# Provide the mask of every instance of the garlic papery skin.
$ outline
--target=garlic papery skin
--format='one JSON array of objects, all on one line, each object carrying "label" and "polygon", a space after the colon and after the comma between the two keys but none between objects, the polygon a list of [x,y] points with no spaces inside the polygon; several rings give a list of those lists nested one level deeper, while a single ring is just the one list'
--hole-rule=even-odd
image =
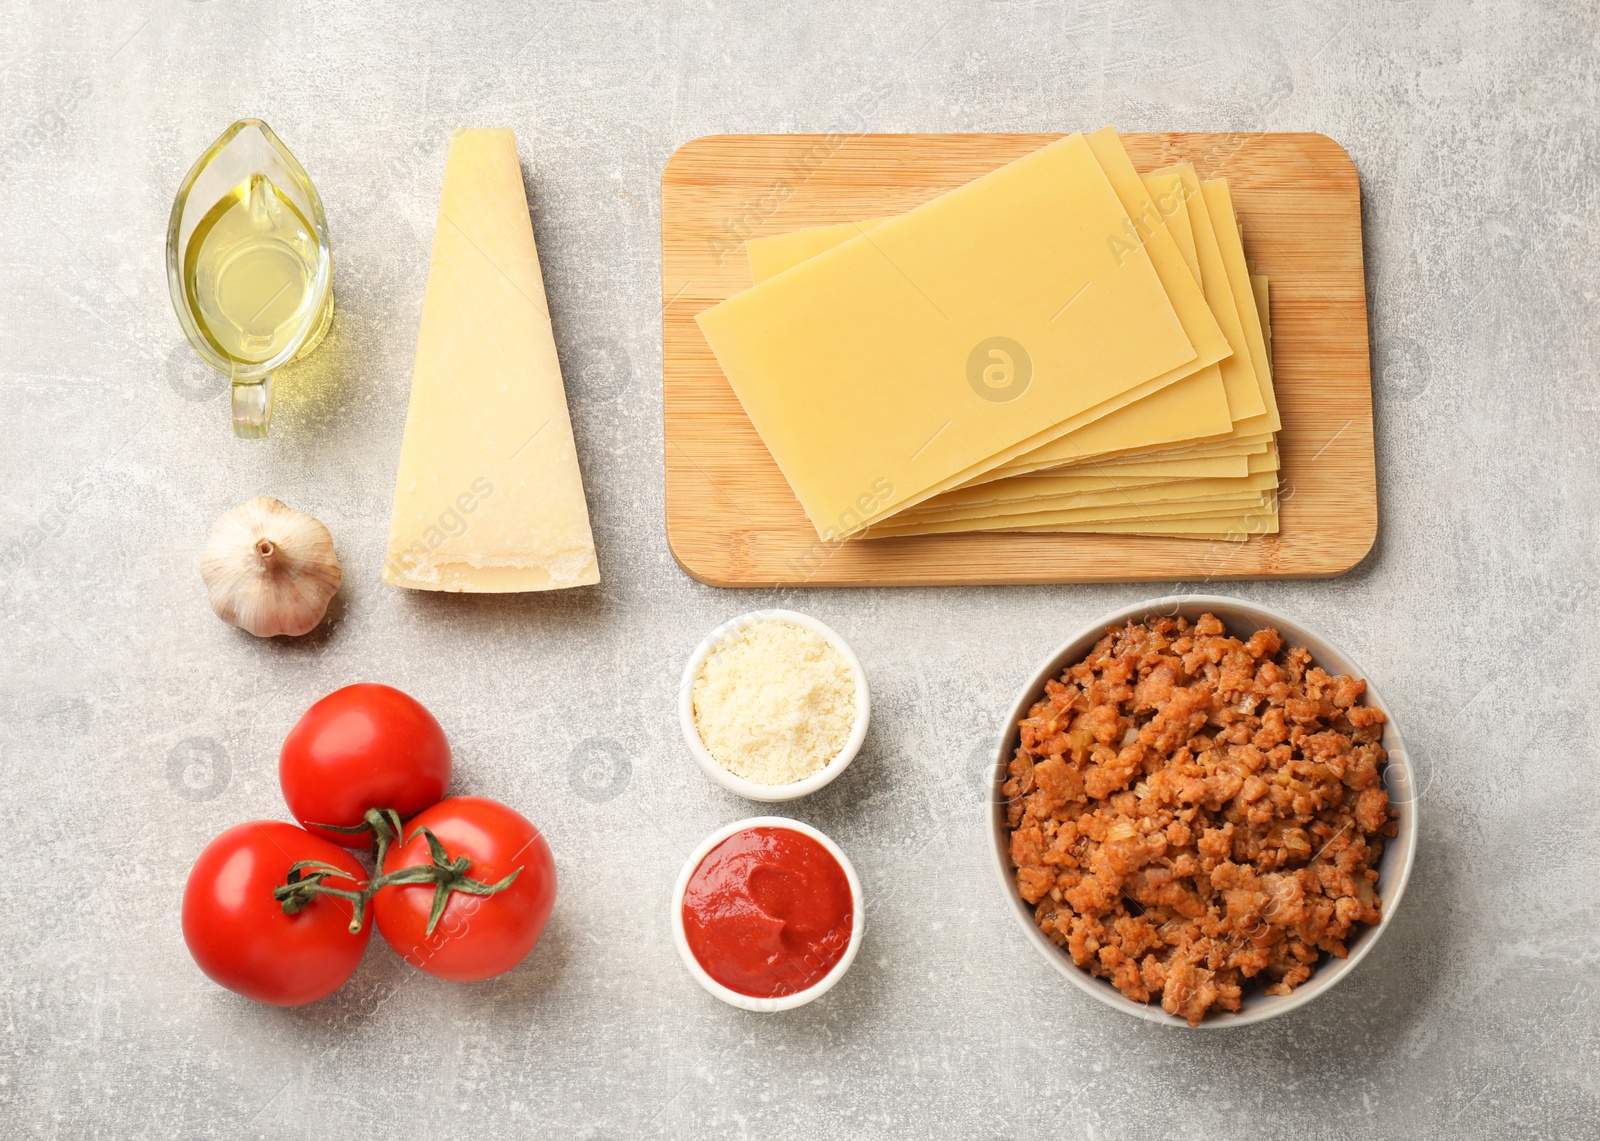
[{"label": "garlic papery skin", "polygon": [[224,621],[259,637],[305,634],[319,625],[343,578],[329,530],[315,518],[292,509],[274,497],[260,496],[223,514],[214,525],[201,560],[201,571],[213,610]]}]

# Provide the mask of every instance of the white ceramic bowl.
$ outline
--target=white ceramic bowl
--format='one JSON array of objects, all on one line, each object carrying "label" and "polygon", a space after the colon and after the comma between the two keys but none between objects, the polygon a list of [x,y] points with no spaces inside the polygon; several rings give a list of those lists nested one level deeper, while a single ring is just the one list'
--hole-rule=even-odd
[{"label": "white ceramic bowl", "polygon": [[993,776],[988,818],[994,864],[1010,907],[1030,942],[1074,985],[1105,1004],[1148,1021],[1187,1028],[1186,1020],[1163,1012],[1158,1003],[1142,1004],[1123,996],[1108,981],[1092,976],[1074,963],[1068,953],[1051,942],[1034,921],[1033,908],[1019,895],[1010,861],[1004,798],[1000,790],[1019,739],[1018,723],[1043,693],[1047,680],[1058,677],[1067,666],[1081,660],[1110,627],[1148,616],[1181,616],[1194,619],[1209,611],[1224,623],[1228,633],[1245,639],[1263,626],[1277,628],[1287,646],[1303,646],[1311,652],[1314,664],[1330,672],[1368,679],[1363,701],[1388,715],[1382,742],[1389,755],[1383,780],[1398,814],[1398,834],[1386,843],[1378,868],[1382,918],[1378,925],[1365,928],[1347,943],[1348,958],[1322,960],[1312,977],[1287,996],[1269,996],[1248,988],[1239,1012],[1208,1013],[1198,1029],[1218,1029],[1258,1023],[1303,1007],[1335,986],[1354,969],[1388,927],[1403,896],[1413,862],[1418,834],[1414,775],[1394,716],[1365,671],[1325,639],[1286,615],[1253,603],[1219,596],[1183,595],[1153,599],[1106,614],[1074,635],[1041,666],[1021,692],[1006,721]]},{"label": "white ceramic bowl", "polygon": [[[811,794],[835,780],[854,759],[864,739],[870,718],[870,698],[865,671],[849,645],[829,626],[807,615],[783,609],[767,609],[747,613],[718,626],[700,643],[687,662],[681,680],[678,700],[680,722],[686,745],[705,773],[724,788],[748,799],[765,802],[787,801]],[[781,785],[766,785],[747,780],[727,770],[712,756],[701,741],[693,714],[692,685],[707,658],[723,639],[739,629],[763,620],[784,620],[806,628],[824,637],[850,666],[855,684],[855,716],[850,735],[840,753],[819,771],[799,781]]]},{"label": "white ceramic bowl", "polygon": [[[682,867],[673,893],[671,922],[674,941],[682,960],[692,976],[708,992],[729,1005],[755,1012],[768,1013],[792,1009],[809,1003],[829,991],[849,969],[857,953],[864,931],[864,911],[861,885],[849,857],[828,837],[806,823],[783,817],[764,816],[744,819],[718,829],[709,835],[690,855]],[[688,944],[683,919],[683,899],[691,877],[711,850],[733,835],[755,827],[783,828],[798,832],[817,841],[838,861],[846,876],[852,900],[852,932],[844,954],[827,975],[807,989],[783,997],[767,998],[745,995],[724,986],[710,976],[694,955]]]}]

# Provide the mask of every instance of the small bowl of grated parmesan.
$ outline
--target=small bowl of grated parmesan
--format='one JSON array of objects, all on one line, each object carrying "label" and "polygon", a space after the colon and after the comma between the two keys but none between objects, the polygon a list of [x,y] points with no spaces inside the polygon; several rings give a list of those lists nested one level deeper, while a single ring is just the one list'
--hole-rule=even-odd
[{"label": "small bowl of grated parmesan", "polygon": [[771,609],[747,613],[716,628],[698,646],[685,667],[679,694],[680,721],[688,748],[707,775],[732,792],[752,800],[774,802],[803,797],[827,785],[850,764],[864,741],[871,704],[864,669],[846,642],[823,622],[791,610]]}]

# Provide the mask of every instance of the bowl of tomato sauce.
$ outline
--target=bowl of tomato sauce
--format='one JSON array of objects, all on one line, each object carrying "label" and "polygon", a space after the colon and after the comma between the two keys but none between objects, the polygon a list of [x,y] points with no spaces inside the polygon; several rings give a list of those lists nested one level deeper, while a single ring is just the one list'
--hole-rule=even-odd
[{"label": "bowl of tomato sauce", "polygon": [[671,921],[675,944],[688,971],[707,992],[734,1007],[762,1013],[789,1010],[815,1000],[833,987],[853,963],[864,931],[861,884],[848,857],[830,838],[807,824],[783,817],[763,816],[738,821],[712,832],[686,859],[673,894]]}]

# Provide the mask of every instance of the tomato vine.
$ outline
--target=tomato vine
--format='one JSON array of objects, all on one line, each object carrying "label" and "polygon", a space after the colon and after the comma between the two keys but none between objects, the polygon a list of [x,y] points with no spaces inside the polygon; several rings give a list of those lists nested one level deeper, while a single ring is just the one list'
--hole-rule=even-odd
[{"label": "tomato vine", "polygon": [[508,889],[524,869],[519,867],[493,885],[467,876],[472,861],[464,854],[453,859],[430,829],[420,826],[409,839],[422,835],[429,846],[430,862],[382,872],[387,851],[394,842],[404,842],[402,821],[394,809],[368,808],[360,825],[346,826],[315,824],[310,826],[345,835],[372,833],[376,873],[359,891],[334,887],[325,882],[330,876],[349,880],[348,873],[321,860],[300,860],[290,866],[285,883],[274,888],[273,895],[287,915],[295,915],[320,895],[346,900],[355,909],[349,931],[358,934],[363,927],[369,901],[384,887],[433,884],[435,891],[425,933],[431,937],[453,893],[487,897]]}]

